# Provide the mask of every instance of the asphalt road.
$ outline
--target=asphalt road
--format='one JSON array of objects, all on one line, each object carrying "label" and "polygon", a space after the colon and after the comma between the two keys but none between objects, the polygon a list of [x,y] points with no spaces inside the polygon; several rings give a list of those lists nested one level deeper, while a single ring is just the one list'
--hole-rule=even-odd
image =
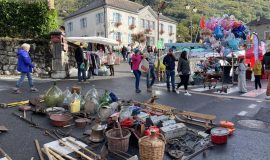
[{"label": "asphalt road", "polygon": [[[217,115],[216,124],[221,120],[227,120],[236,122],[240,119],[253,119],[254,116],[261,107],[266,107],[270,108],[269,102],[252,100],[246,100],[234,98],[229,98],[217,96],[212,96],[193,93],[191,97],[181,94],[169,93],[161,87],[155,87],[154,90],[157,91],[159,98],[157,102],[175,107],[180,110],[184,110]],[[252,129],[238,125],[234,135],[230,137],[228,143],[225,145],[215,147],[213,150],[208,151],[206,157],[199,156],[195,159],[200,160],[204,159],[209,160],[266,160],[270,159],[270,155],[269,151],[270,145],[269,129]],[[31,127],[16,117],[12,116],[12,112],[17,111],[17,107],[12,109],[0,109],[0,124],[7,126],[10,130],[6,133],[0,134],[0,147],[4,149],[14,160],[28,160],[33,157],[38,160],[33,140],[38,139],[42,145],[43,144],[53,140],[45,135],[41,131]],[[57,81],[57,85],[63,90],[67,87],[71,87],[74,85],[80,85],[82,88],[82,93],[85,94],[94,84],[98,90],[101,94],[105,89],[110,90],[117,94],[121,99],[130,99],[143,101],[150,98],[151,94],[146,91],[145,81],[142,80],[141,85],[142,93],[138,94],[135,93],[134,84],[134,78],[130,77],[121,77],[119,78],[100,80],[92,80],[86,83],[77,84],[76,80],[63,80]],[[0,102],[5,103],[17,101],[26,100],[32,97],[36,97],[40,94],[45,94],[46,90],[53,84],[51,80],[35,81],[36,87],[41,91],[38,93],[33,93],[29,92],[27,83],[24,83],[23,90],[23,94],[17,95],[12,93],[10,88],[14,86],[16,80],[0,80]],[[49,120],[45,117],[33,115],[33,120],[46,127],[50,127]],[[73,128],[72,133],[78,136],[82,136],[83,129],[79,130]],[[252,103],[256,107],[249,107]],[[248,112],[245,114],[239,114],[244,112],[242,111]]]}]

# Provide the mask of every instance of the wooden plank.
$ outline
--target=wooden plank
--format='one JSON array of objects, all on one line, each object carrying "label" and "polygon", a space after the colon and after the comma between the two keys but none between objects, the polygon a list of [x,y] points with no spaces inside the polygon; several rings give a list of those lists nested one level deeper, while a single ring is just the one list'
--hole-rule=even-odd
[{"label": "wooden plank", "polygon": [[196,118],[204,119],[212,121],[216,119],[216,116],[215,115],[211,115],[199,113],[186,111],[182,111],[184,112],[178,112],[177,114],[188,117],[193,118],[191,117]]}]

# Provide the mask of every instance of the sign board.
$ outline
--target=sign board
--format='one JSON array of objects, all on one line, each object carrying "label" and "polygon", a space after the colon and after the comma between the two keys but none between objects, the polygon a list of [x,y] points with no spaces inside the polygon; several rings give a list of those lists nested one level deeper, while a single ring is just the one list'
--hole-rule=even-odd
[{"label": "sign board", "polygon": [[158,49],[162,49],[166,47],[164,45],[164,40],[160,39],[162,40],[158,40],[157,47]]}]

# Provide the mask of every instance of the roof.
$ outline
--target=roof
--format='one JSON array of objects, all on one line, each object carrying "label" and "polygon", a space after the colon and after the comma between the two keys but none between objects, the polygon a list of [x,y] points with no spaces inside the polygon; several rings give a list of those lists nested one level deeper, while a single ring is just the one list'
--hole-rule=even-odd
[{"label": "roof", "polygon": [[[146,7],[142,5],[138,3],[137,3],[127,0],[95,0],[91,2],[86,6],[79,9],[73,13],[65,17],[64,19],[67,19],[81,14],[92,10],[98,8],[105,6],[105,5],[121,9],[129,11],[138,13],[141,9],[145,8]],[[161,20],[165,20],[170,21],[176,23],[174,20],[161,14],[160,17]]]},{"label": "roof", "polygon": [[257,26],[261,25],[270,24],[270,20],[264,17],[260,17],[259,22],[257,19],[252,21],[248,23],[247,22],[247,26]]}]

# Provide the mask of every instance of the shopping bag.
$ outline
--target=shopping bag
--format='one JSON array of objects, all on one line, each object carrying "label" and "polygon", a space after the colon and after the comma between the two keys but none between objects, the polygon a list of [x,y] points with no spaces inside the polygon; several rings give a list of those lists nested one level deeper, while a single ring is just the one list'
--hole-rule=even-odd
[{"label": "shopping bag", "polygon": [[139,67],[139,69],[140,71],[145,73],[148,72],[149,68],[149,62],[145,59],[143,59],[140,64]]}]

